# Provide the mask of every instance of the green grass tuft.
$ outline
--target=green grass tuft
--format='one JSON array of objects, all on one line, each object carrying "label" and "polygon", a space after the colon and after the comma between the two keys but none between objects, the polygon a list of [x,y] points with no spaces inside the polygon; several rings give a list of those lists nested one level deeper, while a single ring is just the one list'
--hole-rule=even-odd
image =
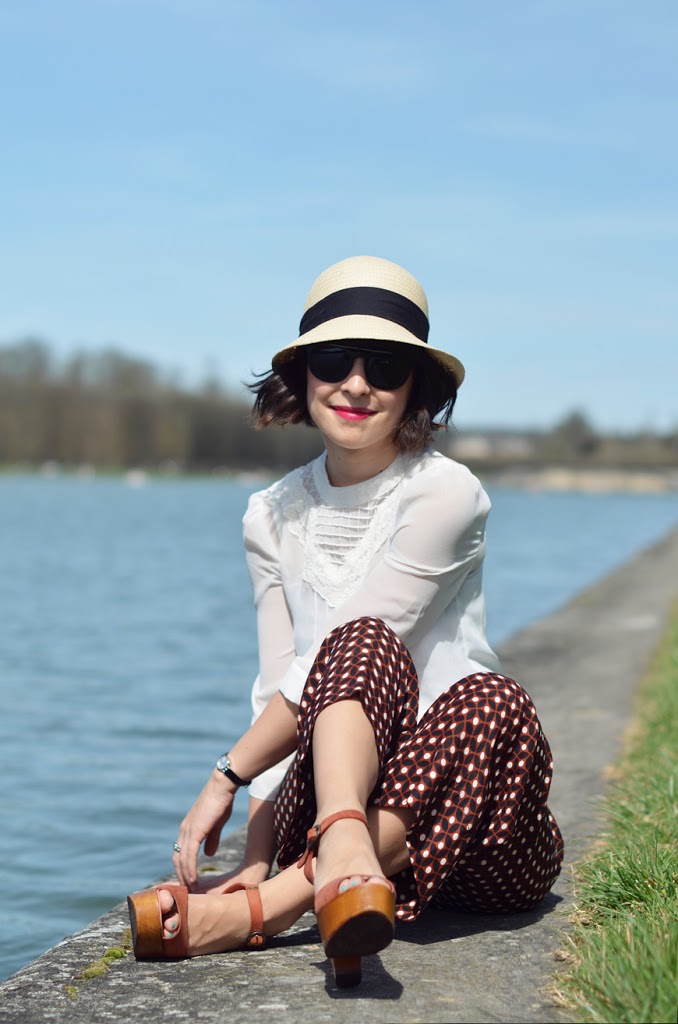
[{"label": "green grass tuft", "polygon": [[574,967],[557,981],[562,1003],[577,1011],[580,1021],[616,1024],[677,1021],[678,1008],[678,607],[663,644],[639,691],[634,728],[617,773],[618,779],[607,801],[609,831],[601,847],[576,869],[578,903],[572,936]]}]

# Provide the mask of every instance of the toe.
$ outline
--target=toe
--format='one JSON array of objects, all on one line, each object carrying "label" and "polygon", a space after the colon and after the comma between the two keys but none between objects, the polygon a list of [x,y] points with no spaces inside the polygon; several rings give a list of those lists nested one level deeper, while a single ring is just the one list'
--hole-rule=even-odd
[{"label": "toe", "polygon": [[360,875],[352,875],[342,880],[339,886],[338,891],[342,893],[364,882],[364,876]]},{"label": "toe", "polygon": [[172,893],[165,889],[159,888],[157,892],[158,903],[162,914],[165,916],[175,909],[175,902]]},{"label": "toe", "polygon": [[175,902],[171,892],[162,889],[158,891],[158,901],[161,912],[163,923],[163,937],[167,939],[175,936],[179,930],[180,921]]},{"label": "toe", "polygon": [[381,885],[390,889],[390,885],[386,878],[380,875],[375,875],[367,877],[363,875],[352,875],[342,880],[338,888],[338,893],[343,893],[359,885],[367,883],[372,884],[372,883]]},{"label": "toe", "polygon": [[369,882],[372,883],[379,884],[387,888],[391,888],[389,881],[383,876],[380,875],[370,876]]},{"label": "toe", "polygon": [[179,917],[176,913],[164,918],[163,919],[163,937],[166,939],[174,938],[178,934],[179,926]]}]

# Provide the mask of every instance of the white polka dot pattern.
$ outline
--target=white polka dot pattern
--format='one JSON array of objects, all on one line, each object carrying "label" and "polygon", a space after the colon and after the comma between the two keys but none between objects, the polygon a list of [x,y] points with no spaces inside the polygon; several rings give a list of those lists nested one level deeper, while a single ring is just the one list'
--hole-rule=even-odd
[{"label": "white polka dot pattern", "polygon": [[304,850],[307,831],[315,820],[311,741],[315,720],[324,708],[342,699],[359,699],[373,727],[382,772],[369,803],[383,807],[407,807],[416,813],[416,821],[407,837],[412,867],[392,878],[397,888],[397,915],[404,920],[414,920],[427,905],[488,912],[523,910],[535,906],[551,888],[562,866],[563,842],[557,825],[546,805],[552,768],[550,751],[530,698],[517,683],[501,675],[485,673],[463,678],[435,701],[417,725],[418,680],[409,653],[391,629],[378,619],[360,618],[335,629],[324,641],[308,678],[300,706],[297,755],[284,780],[274,810],[281,868],[297,860]]}]

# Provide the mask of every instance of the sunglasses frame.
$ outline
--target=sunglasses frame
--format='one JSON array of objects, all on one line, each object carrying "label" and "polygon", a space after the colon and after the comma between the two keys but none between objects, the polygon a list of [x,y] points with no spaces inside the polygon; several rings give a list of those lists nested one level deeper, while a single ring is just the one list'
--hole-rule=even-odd
[{"label": "sunglasses frame", "polygon": [[[325,383],[339,383],[347,377],[352,369],[356,358],[361,357],[364,361],[364,373],[367,383],[376,390],[393,391],[397,390],[407,382],[416,364],[416,353],[400,350],[394,351],[393,347],[385,348],[375,348],[359,346],[345,345],[334,343],[310,346],[306,354],[308,368],[315,377]],[[351,362],[346,364],[346,371],[336,378],[328,378],[317,373],[312,364],[312,357],[323,352],[345,353],[351,356]],[[386,385],[377,383],[372,379],[376,361],[380,361],[379,357],[406,363],[407,367],[407,373],[399,383],[392,385]]]}]

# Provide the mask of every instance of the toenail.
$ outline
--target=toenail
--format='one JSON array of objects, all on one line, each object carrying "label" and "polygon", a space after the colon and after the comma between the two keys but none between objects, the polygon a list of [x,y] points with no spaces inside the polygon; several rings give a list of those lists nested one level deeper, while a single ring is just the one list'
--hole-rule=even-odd
[{"label": "toenail", "polygon": [[350,881],[350,886],[355,886],[359,884],[358,881],[359,880],[354,879]]}]

